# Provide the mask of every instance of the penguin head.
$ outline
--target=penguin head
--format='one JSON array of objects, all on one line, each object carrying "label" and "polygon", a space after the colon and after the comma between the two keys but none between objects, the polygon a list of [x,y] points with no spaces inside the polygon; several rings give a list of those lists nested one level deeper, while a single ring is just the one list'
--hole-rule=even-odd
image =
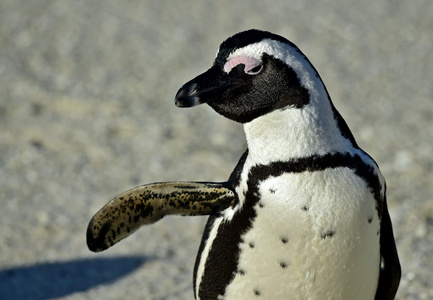
[{"label": "penguin head", "polygon": [[299,108],[309,104],[313,87],[312,82],[318,78],[318,74],[308,60],[296,46],[285,38],[272,33],[253,29],[239,33],[229,38],[221,44],[213,65],[210,69],[183,85],[176,95],[175,100],[176,105],[180,107],[190,107],[207,102],[215,111],[228,118],[241,123],[246,123],[256,118],[278,109]]},{"label": "penguin head", "polygon": [[[179,107],[190,107],[205,103],[211,106],[218,113],[232,120],[245,124],[255,123],[252,121],[276,111],[292,112],[284,115],[292,117],[293,128],[298,128],[302,125],[305,130],[315,130],[319,128],[322,133],[332,131],[349,141],[352,147],[358,148],[355,140],[346,123],[334,106],[324,84],[316,70],[305,55],[299,50],[297,46],[283,37],[269,32],[252,29],[234,35],[221,44],[213,65],[210,69],[183,85],[175,96],[175,104]],[[325,139],[329,138],[329,133],[320,135]]]}]

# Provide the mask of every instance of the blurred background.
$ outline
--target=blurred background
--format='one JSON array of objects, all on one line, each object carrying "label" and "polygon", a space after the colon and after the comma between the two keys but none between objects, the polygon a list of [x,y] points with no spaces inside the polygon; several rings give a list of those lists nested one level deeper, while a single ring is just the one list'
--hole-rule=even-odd
[{"label": "blurred background", "polygon": [[388,182],[388,202],[403,270],[398,299],[433,299],[433,293],[433,157],[433,34],[433,3],[429,0],[407,1],[277,1],[185,1],[43,0],[36,1],[0,0],[0,299],[192,299],[192,270],[206,217],[169,217],[136,233],[104,253],[95,254],[86,249],[85,234],[88,222],[95,212],[117,194],[135,186],[151,182],[177,180],[225,181],[246,147],[242,126],[222,118],[205,105],[191,109],[179,109],[174,106],[174,96],[181,85],[210,67],[220,43],[233,34],[249,28],[264,29],[282,35],[297,44],[319,71],[335,104],[348,123],[362,148],[375,158]]}]

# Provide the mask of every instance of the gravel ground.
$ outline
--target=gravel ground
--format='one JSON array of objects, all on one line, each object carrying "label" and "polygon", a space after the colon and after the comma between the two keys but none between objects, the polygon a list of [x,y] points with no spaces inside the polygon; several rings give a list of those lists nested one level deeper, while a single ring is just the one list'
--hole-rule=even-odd
[{"label": "gravel ground", "polygon": [[324,80],[335,104],[347,121],[360,145],[376,159],[387,179],[389,206],[403,270],[398,299],[433,299],[433,174],[433,74],[433,3],[429,0],[407,1],[303,1],[110,1],[106,0],[32,1],[0,0],[0,299],[192,299],[192,270],[205,218],[170,217],[140,231],[104,253],[92,254],[85,245],[85,231],[91,216],[113,196],[137,185],[158,181],[181,180],[223,181],[227,178],[246,146],[242,127],[223,118],[204,105],[193,109],[178,109],[173,104],[174,95],[183,83],[210,67],[220,42],[234,33],[251,28],[265,29],[282,35],[296,43],[312,61]]}]

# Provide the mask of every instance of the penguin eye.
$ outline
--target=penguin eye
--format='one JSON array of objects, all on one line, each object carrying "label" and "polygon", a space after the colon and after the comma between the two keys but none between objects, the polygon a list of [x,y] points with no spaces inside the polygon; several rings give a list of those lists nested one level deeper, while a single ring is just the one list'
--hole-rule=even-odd
[{"label": "penguin eye", "polygon": [[263,69],[263,65],[262,64],[258,64],[260,65],[253,66],[250,68],[249,69],[245,68],[245,73],[249,75],[255,75],[259,74],[262,70]]},{"label": "penguin eye", "polygon": [[250,75],[256,75],[260,73],[262,71],[263,67],[263,63],[258,59],[252,57],[246,56],[238,56],[228,60],[224,65],[224,71],[228,74],[231,70],[237,66],[242,65],[244,70],[245,74]]}]

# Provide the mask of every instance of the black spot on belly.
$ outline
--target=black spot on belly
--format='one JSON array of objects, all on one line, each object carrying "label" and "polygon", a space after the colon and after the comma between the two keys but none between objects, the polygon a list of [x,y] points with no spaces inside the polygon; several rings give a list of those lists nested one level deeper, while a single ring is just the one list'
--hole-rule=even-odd
[{"label": "black spot on belly", "polygon": [[260,208],[264,208],[264,204],[260,202],[259,205]]},{"label": "black spot on belly", "polygon": [[275,194],[276,190],[277,189],[274,189],[270,188],[269,191],[271,194]]},{"label": "black spot on belly", "polygon": [[288,263],[284,261],[280,261],[279,264],[282,269],[286,269],[288,267]]},{"label": "black spot on belly", "polygon": [[288,238],[286,237],[281,237],[280,239],[283,244],[286,244],[288,242]]},{"label": "black spot on belly", "polygon": [[256,245],[252,242],[250,242],[249,245],[250,248],[254,248],[255,246]]},{"label": "black spot on belly", "polygon": [[309,209],[310,208],[306,205],[305,204],[302,208],[303,211],[308,211]]},{"label": "black spot on belly", "polygon": [[371,224],[373,220],[373,217],[369,217],[371,218],[368,218],[368,223]]},{"label": "black spot on belly", "polygon": [[261,293],[259,289],[254,289],[254,291],[253,291],[255,296],[261,296]]},{"label": "black spot on belly", "polygon": [[243,276],[244,274],[245,276],[245,271],[243,269],[239,269],[238,272],[238,274]]},{"label": "black spot on belly", "polygon": [[331,230],[329,230],[327,231],[323,233],[322,232],[321,238],[324,239],[331,238],[335,235],[335,231]]}]

